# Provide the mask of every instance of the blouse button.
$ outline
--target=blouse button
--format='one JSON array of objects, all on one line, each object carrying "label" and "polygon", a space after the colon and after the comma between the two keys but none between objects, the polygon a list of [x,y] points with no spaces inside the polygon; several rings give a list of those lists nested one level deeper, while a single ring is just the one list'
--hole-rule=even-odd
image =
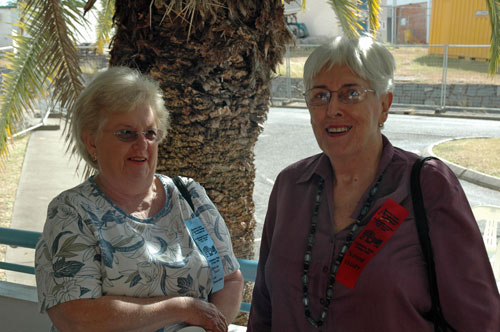
[{"label": "blouse button", "polygon": [[329,271],[328,267],[326,265],[325,267],[324,265],[323,270],[324,273],[328,273]]}]

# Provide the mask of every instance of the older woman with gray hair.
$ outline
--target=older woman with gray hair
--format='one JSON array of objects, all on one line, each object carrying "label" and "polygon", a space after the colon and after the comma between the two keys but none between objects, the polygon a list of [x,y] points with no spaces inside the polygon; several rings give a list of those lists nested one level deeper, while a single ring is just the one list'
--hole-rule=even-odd
[{"label": "older woman with gray hair", "polygon": [[188,325],[200,327],[208,331],[224,332],[239,310],[243,281],[238,262],[233,252],[229,233],[223,219],[200,185],[191,179],[179,178],[190,195],[182,194],[171,178],[155,173],[158,154],[158,145],[166,135],[169,119],[158,83],[137,71],[124,67],[113,67],[98,75],[83,91],[72,109],[70,127],[75,150],[95,173],[81,184],[60,194],[50,203],[42,237],[36,247],[35,270],[41,311],[46,311],[53,322],[53,330],[66,331],[177,331]]},{"label": "older woman with gray hair", "polygon": [[[305,63],[304,71],[305,97],[314,134],[322,153],[291,164],[278,175],[271,196],[263,230],[257,275],[248,326],[248,332],[283,331],[338,331],[435,332],[434,320],[428,315],[432,305],[426,263],[418,237],[410,187],[410,176],[413,165],[419,156],[393,146],[380,130],[387,120],[393,97],[394,58],[384,46],[368,37],[355,38],[340,37],[314,50]],[[500,324],[500,300],[494,277],[478,227],[460,183],[450,169],[437,159],[423,164],[420,184],[427,216],[442,309],[447,322],[458,331],[481,331],[498,332]]]}]

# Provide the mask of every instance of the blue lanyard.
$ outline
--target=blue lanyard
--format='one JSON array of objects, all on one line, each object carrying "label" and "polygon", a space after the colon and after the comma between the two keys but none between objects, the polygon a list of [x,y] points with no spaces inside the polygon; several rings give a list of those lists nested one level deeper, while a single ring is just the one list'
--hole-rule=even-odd
[{"label": "blue lanyard", "polygon": [[[221,259],[216,247],[212,239],[205,228],[198,216],[185,221],[186,226],[192,238],[195,242],[197,246],[206,259],[209,265],[212,282],[212,292],[214,293],[220,290],[224,287],[224,272]],[[179,176],[172,178],[174,183],[191,208],[193,212],[196,210],[192,201],[191,196],[183,180]]]},{"label": "blue lanyard", "polygon": [[198,216],[193,218],[185,221],[185,223],[192,238],[195,242],[197,246],[206,259],[209,265],[212,282],[212,294],[220,290],[224,287],[224,272],[221,259],[216,247],[211,237]]}]

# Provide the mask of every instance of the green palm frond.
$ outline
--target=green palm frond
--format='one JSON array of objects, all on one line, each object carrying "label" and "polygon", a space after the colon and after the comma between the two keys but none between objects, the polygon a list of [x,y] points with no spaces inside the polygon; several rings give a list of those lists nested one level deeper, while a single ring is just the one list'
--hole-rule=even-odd
[{"label": "green palm frond", "polygon": [[1,116],[0,121],[0,155],[5,156],[7,149],[7,138],[11,133],[13,120],[22,119],[26,113],[33,110],[34,102],[47,93],[51,93],[51,99],[62,108],[68,108],[72,105],[82,88],[81,73],[79,66],[76,45],[76,35],[80,29],[74,24],[85,22],[81,15],[84,2],[76,0],[28,0],[22,9],[21,20],[25,35],[16,39],[17,43],[14,53],[10,55],[9,60],[13,72],[7,74],[3,86],[3,95],[0,101]]},{"label": "green palm frond", "polygon": [[97,16],[96,39],[98,51],[101,55],[105,45],[109,44],[112,35],[113,27],[114,4],[114,0],[101,0],[101,5],[102,9],[98,12]]},{"label": "green palm frond", "polygon": [[26,11],[30,16],[32,24],[28,34],[35,36],[40,35],[40,40],[42,40],[44,52],[41,53],[40,59],[40,66],[47,75],[47,79],[51,83],[52,99],[58,103],[62,108],[66,108],[70,107],[83,87],[81,81],[81,74],[76,46],[76,35],[79,30],[75,23],[80,22],[86,22],[82,19],[81,10],[84,4],[80,1],[36,0],[31,0],[28,5]]},{"label": "green palm frond", "polygon": [[354,37],[358,37],[363,27],[359,24],[362,14],[358,6],[356,1],[344,0],[329,0],[329,3],[333,9],[337,17],[339,23],[344,33],[348,36]]},{"label": "green palm frond", "polygon": [[369,28],[369,32],[375,37],[378,30],[379,30],[380,26],[381,6],[380,7],[381,0],[369,0],[367,1],[369,16],[369,22],[370,26]]},{"label": "green palm frond", "polygon": [[13,127],[14,123],[21,120],[25,117],[26,111],[33,111],[33,101],[38,98],[38,93],[42,92],[44,77],[43,72],[35,70],[41,51],[40,43],[31,37],[22,37],[18,36],[13,38],[17,44],[16,53],[11,52],[7,54],[8,69],[11,70],[3,76],[3,89],[1,98],[0,117],[0,154],[3,160],[7,154],[7,140],[13,133]]},{"label": "green palm frond", "polygon": [[488,7],[491,26],[491,42],[490,53],[489,74],[494,75],[498,72],[500,63],[500,0],[486,0]]}]

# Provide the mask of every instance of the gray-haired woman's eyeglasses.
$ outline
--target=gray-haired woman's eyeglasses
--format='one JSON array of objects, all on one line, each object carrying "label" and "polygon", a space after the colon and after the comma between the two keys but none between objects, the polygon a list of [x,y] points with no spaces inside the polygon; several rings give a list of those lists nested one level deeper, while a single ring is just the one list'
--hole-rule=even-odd
[{"label": "gray-haired woman's eyeglasses", "polygon": [[323,106],[328,105],[334,93],[337,93],[337,97],[340,102],[346,104],[356,104],[362,102],[366,97],[368,92],[375,92],[375,90],[369,89],[359,85],[346,85],[335,91],[319,87],[310,89],[304,94],[306,102],[308,106]]}]

